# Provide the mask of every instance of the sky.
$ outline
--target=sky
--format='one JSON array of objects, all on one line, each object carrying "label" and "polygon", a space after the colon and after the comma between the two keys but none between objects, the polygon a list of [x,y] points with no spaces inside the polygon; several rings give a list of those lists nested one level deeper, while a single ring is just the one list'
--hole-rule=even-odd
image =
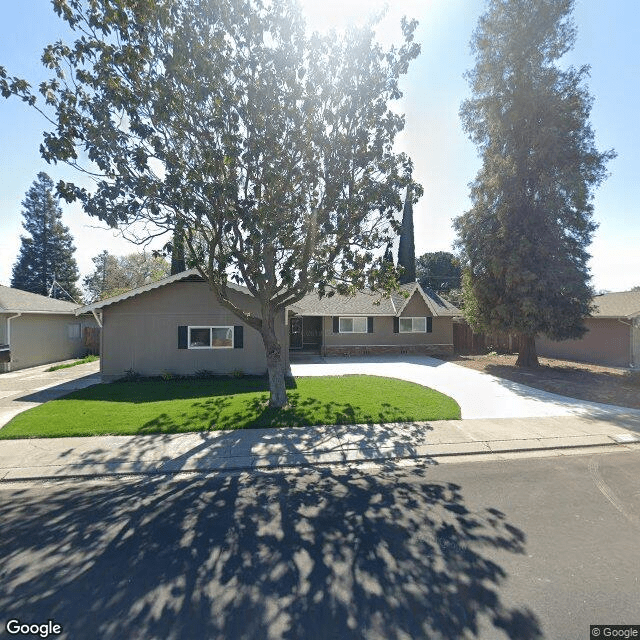
[{"label": "sky", "polygon": [[[407,152],[414,161],[414,178],[424,186],[424,196],[414,208],[416,254],[452,250],[455,239],[452,220],[470,208],[469,185],[481,165],[475,148],[464,132],[458,115],[461,102],[471,95],[463,74],[475,65],[468,42],[486,3],[482,0],[392,0],[377,33],[383,43],[400,42],[400,18],[404,15],[419,21],[416,37],[423,50],[401,82],[404,95],[394,109],[406,114],[406,127],[397,140],[397,150]],[[599,150],[615,149],[618,155],[608,166],[610,176],[594,194],[594,219],[599,226],[590,249],[592,284],[597,291],[623,291],[640,284],[640,118],[636,117],[640,96],[640,4],[635,0],[576,0],[574,18],[578,31],[577,44],[562,63],[592,67],[588,86],[595,99],[590,120]],[[54,178],[72,181],[78,177],[67,165],[49,165],[40,157],[39,146],[48,125],[41,115],[17,99],[0,99],[0,284],[9,285],[12,267],[19,252],[22,216],[21,202],[40,170]],[[10,74],[28,79],[34,87],[49,76],[39,60],[46,45],[59,39],[72,41],[64,23],[55,14],[48,0],[30,0],[26,3],[0,0],[0,63]],[[77,248],[75,255],[82,277],[93,270],[92,258],[105,249],[114,254],[123,255],[140,249],[83,212],[80,206],[62,203],[64,224],[69,227]],[[369,12],[385,5],[379,0],[301,0],[309,27],[315,30],[340,29],[364,19]]]}]

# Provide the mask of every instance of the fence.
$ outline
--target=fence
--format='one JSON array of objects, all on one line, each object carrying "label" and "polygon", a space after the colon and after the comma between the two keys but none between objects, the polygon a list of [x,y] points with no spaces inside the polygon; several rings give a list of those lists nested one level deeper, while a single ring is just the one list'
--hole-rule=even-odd
[{"label": "fence", "polygon": [[491,351],[495,351],[501,353],[517,353],[519,348],[519,341],[517,336],[512,335],[505,333],[474,333],[470,326],[464,321],[455,320],[453,324],[453,336],[454,352],[461,355],[472,355],[485,354]]},{"label": "fence", "polygon": [[83,345],[89,354],[94,355],[99,355],[100,349],[100,328],[96,327],[85,327],[83,333]]}]

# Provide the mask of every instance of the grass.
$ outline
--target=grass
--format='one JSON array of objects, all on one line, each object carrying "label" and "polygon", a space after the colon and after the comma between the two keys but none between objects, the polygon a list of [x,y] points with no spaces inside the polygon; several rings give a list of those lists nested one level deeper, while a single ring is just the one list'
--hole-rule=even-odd
[{"label": "grass", "polygon": [[95,355],[88,355],[83,358],[70,363],[56,365],[46,369],[47,372],[51,372],[72,367],[83,364],[99,360],[99,356]]},{"label": "grass", "polygon": [[168,380],[147,379],[135,382],[122,381],[88,387],[20,414],[0,430],[0,440],[33,437],[52,437],[168,433],[264,427],[304,426],[324,424],[348,424],[423,421],[460,418],[460,408],[454,400],[434,390],[406,381],[372,376],[355,375],[349,376],[299,378],[288,382],[289,407],[279,410],[268,407],[268,382],[265,378]]}]

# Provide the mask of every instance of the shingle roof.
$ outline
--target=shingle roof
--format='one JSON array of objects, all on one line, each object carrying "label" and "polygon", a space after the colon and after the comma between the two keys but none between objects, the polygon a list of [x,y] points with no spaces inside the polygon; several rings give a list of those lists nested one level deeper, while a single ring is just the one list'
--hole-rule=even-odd
[{"label": "shingle roof", "polygon": [[0,285],[0,312],[43,313],[54,313],[73,314],[78,307],[76,303],[56,299]]},{"label": "shingle roof", "polygon": [[[122,294],[98,301],[77,309],[76,314],[84,313],[105,307],[136,296],[148,291],[162,287],[177,281],[186,280],[202,280],[198,270],[194,268],[177,274],[171,275],[152,283],[133,289]],[[233,289],[242,293],[249,294],[248,288],[230,282],[226,284],[229,289]]]},{"label": "shingle roof", "polygon": [[462,315],[458,309],[431,290],[423,290],[418,283],[412,283],[401,286],[399,291],[393,292],[389,297],[380,292],[373,292],[369,290],[362,290],[351,296],[337,295],[321,298],[314,291],[292,306],[292,310],[300,315],[319,316],[345,315],[364,316],[399,316],[416,291],[421,295],[434,316],[449,316]]},{"label": "shingle roof", "polygon": [[593,301],[596,307],[592,315],[595,317],[620,317],[629,318],[640,317],[640,291],[628,291],[626,292],[609,293],[593,297]]}]

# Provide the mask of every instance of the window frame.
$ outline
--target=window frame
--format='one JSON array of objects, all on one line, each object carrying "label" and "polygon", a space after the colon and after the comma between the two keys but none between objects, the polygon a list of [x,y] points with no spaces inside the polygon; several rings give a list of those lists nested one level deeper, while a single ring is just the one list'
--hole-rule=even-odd
[{"label": "window frame", "polygon": [[[78,340],[82,339],[82,323],[67,323],[67,340]],[[70,335],[72,328],[77,335]]]},{"label": "window frame", "polygon": [[[339,316],[338,324],[339,334],[365,334],[369,332],[368,327],[369,325],[367,316]],[[344,331],[342,328],[342,319],[348,320],[352,320],[353,323],[352,326],[354,330],[350,331]],[[364,321],[364,331],[355,331],[355,321],[357,320]]]},{"label": "window frame", "polygon": [[[235,349],[235,327],[231,325],[224,326],[208,325],[210,326],[191,325],[187,325],[187,349],[192,350],[206,350],[229,349]],[[212,344],[212,329],[222,329],[231,331],[231,345],[227,346],[216,346]],[[191,333],[191,329],[205,329],[209,330],[209,346],[192,346]]]},{"label": "window frame", "polygon": [[[410,317],[400,317],[398,325],[399,333],[406,333],[404,334],[413,333],[428,333],[428,326],[427,317],[425,316],[420,317],[420,316]],[[411,329],[410,331],[402,329],[402,321],[406,321],[411,319]],[[415,320],[424,320],[424,329],[415,329]]]}]

